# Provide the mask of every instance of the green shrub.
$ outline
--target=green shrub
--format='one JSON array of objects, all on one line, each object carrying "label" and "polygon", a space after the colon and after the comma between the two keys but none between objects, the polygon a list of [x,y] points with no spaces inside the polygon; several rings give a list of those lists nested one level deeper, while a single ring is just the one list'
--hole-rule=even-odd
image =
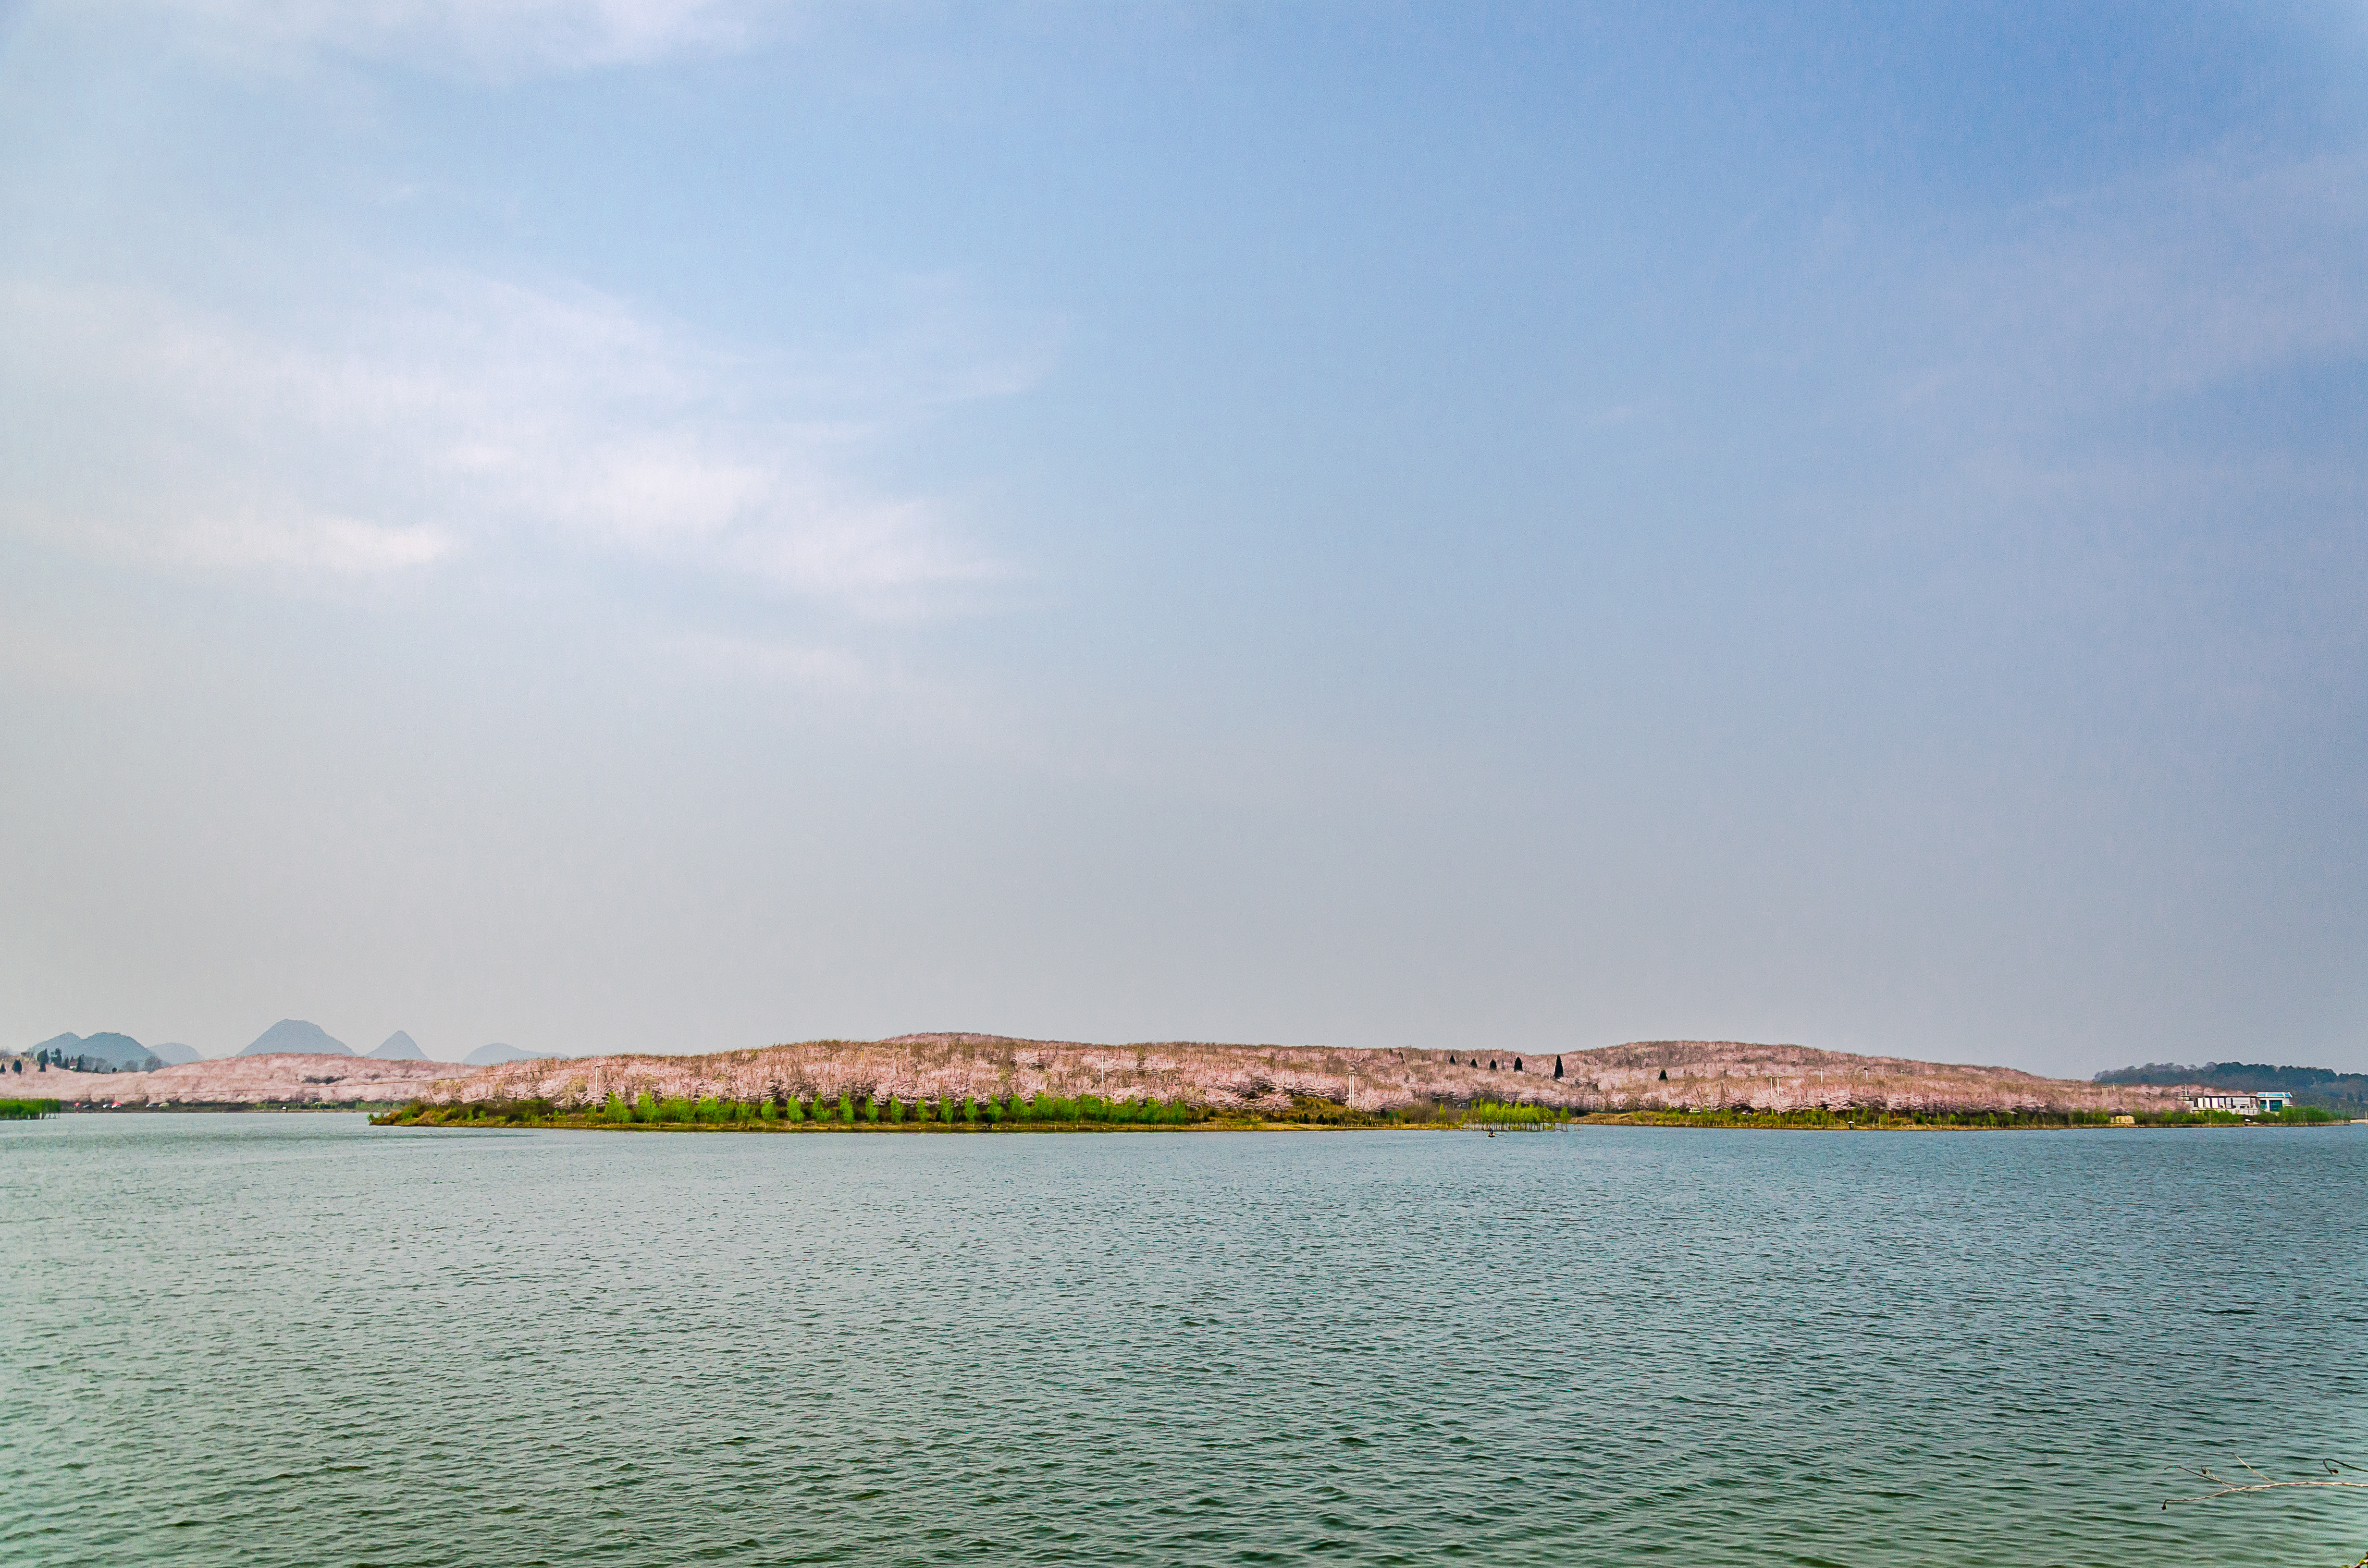
[{"label": "green shrub", "polygon": [[1531,1104],[1505,1104],[1481,1100],[1474,1102],[1467,1113],[1467,1119],[1489,1124],[1538,1125],[1555,1120],[1554,1114],[1547,1108]]}]

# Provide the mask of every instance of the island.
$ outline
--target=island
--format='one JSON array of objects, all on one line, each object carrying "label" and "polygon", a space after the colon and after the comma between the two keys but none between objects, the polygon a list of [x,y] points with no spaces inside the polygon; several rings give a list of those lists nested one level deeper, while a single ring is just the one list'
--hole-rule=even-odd
[{"label": "island", "polygon": [[1481,1127],[1492,1131],[1612,1123],[1809,1129],[2021,1128],[2243,1122],[2248,1119],[2191,1108],[2178,1085],[2108,1085],[2044,1078],[2012,1070],[1729,1041],[1652,1041],[1585,1051],[1372,1050],[1180,1042],[1111,1045],[932,1032],[877,1040],[822,1040],[695,1056],[621,1055],[512,1063],[438,1084],[377,1120],[393,1126],[529,1124],[620,1131],[971,1132]]}]

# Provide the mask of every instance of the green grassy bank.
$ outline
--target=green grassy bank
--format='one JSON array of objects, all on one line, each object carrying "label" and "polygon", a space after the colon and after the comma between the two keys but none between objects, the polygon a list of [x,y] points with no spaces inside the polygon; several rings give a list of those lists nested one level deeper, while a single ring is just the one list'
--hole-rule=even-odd
[{"label": "green grassy bank", "polygon": [[1051,1096],[905,1100],[842,1095],[836,1099],[786,1096],[758,1100],[643,1096],[631,1101],[614,1096],[598,1107],[566,1107],[545,1100],[479,1101],[458,1105],[411,1104],[372,1118],[372,1125],[454,1127],[538,1126],[626,1131],[993,1132],[996,1131],[1112,1131],[1190,1129],[1452,1127],[1461,1125],[1548,1127],[1570,1119],[1541,1107],[1481,1103],[1468,1108],[1428,1106],[1370,1113],[1334,1101],[1304,1097],[1266,1112],[1220,1111],[1184,1100]]},{"label": "green grassy bank", "polygon": [[0,1120],[37,1119],[57,1114],[59,1110],[59,1101],[51,1099],[0,1098]]},{"label": "green grassy bank", "polygon": [[[786,1132],[894,1131],[926,1133],[1358,1128],[1465,1128],[1520,1131],[1584,1125],[1855,1131],[2062,1129],[2114,1125],[2112,1112],[1978,1111],[1671,1110],[1574,1113],[1535,1105],[1476,1102],[1464,1108],[1434,1103],[1368,1113],[1334,1101],[1300,1096],[1287,1108],[1220,1111],[1184,1100],[1069,1098],[1052,1096],[906,1100],[843,1095],[835,1099],[784,1096],[771,1100],[643,1096],[631,1101],[614,1096],[600,1106],[562,1106],[547,1100],[477,1101],[456,1105],[413,1103],[372,1116],[372,1125],[438,1127],[530,1126],[618,1131]],[[2147,1114],[2134,1119],[2141,1126],[2323,1125],[2344,1120],[2315,1108],[2300,1108],[2279,1116],[2248,1119],[2220,1112]]]}]

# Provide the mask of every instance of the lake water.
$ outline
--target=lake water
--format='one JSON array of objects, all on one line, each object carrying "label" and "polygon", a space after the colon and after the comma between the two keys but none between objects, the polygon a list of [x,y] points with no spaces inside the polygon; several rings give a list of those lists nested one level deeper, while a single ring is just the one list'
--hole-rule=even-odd
[{"label": "lake water", "polygon": [[2297,1473],[2325,1455],[2368,1462],[2368,1129],[1865,1134],[1583,1129],[1540,1134],[683,1135],[375,1131],[348,1114],[69,1117],[1,1128],[0,1560],[11,1564],[451,1565],[1014,1562],[1144,1564],[1332,1562],[2338,1565],[2368,1550],[2368,1493],[2271,1493],[2161,1511],[2182,1462]]}]

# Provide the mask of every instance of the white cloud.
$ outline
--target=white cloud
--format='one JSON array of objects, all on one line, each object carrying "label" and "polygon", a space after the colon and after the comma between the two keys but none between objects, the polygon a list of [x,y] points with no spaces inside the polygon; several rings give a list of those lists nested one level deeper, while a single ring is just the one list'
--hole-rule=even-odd
[{"label": "white cloud", "polygon": [[995,575],[994,564],[959,545],[932,502],[879,492],[854,476],[863,449],[934,401],[949,373],[922,366],[902,408],[874,368],[835,400],[830,383],[652,323],[606,295],[444,274],[371,288],[336,310],[263,324],[191,308],[155,293],[26,284],[0,289],[0,455],[16,481],[0,498],[0,528],[90,553],[167,565],[261,569],[290,576],[355,577],[449,566],[497,540],[719,573],[875,613],[911,612],[934,587]]}]

